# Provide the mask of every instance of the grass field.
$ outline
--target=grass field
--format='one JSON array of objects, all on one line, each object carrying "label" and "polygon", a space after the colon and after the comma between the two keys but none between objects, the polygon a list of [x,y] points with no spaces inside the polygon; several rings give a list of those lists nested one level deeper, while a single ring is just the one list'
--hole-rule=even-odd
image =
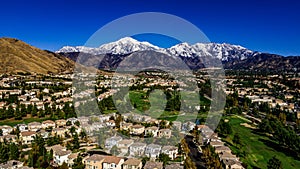
[{"label": "grass field", "polygon": [[[196,114],[197,112],[192,113],[188,112],[183,113],[185,114],[179,114],[184,112],[174,111],[164,111],[167,100],[166,101],[164,97],[165,97],[164,93],[161,92],[163,91],[157,91],[151,92],[150,96],[148,97],[146,96],[146,92],[144,91],[130,91],[129,96],[130,99],[132,104],[136,106],[136,110],[135,113],[141,113],[145,115],[151,116],[153,118],[162,119],[170,121],[180,121],[182,122],[187,121],[194,120],[198,117],[199,118],[206,118],[207,114],[207,113],[200,114]],[[199,101],[200,102],[194,103],[195,97],[190,95],[185,95],[185,98],[186,102],[196,104],[193,106],[199,105],[204,106],[209,106],[211,101],[204,97],[200,96]]]},{"label": "grass field", "polygon": [[[287,152],[280,152],[272,147],[267,145],[273,145],[277,144],[266,136],[258,134],[255,130],[239,125],[248,121],[243,120],[243,119],[233,116],[227,118],[232,127],[233,134],[228,137],[224,140],[229,144],[231,149],[232,149],[233,153],[237,154],[243,151],[247,152],[246,153],[246,157],[240,159],[243,163],[248,164],[248,168],[267,168],[267,161],[275,155],[282,163],[284,169],[296,169],[300,168],[300,161],[297,160],[290,156],[289,156]],[[238,133],[240,135],[243,146],[237,148],[232,142],[233,137],[234,133]]]}]

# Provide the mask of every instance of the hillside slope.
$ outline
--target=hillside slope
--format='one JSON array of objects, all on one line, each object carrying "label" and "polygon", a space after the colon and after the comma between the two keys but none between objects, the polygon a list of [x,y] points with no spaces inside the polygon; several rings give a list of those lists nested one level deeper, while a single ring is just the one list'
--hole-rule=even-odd
[{"label": "hillside slope", "polygon": [[45,74],[50,73],[58,73],[69,72],[74,65],[73,61],[65,57],[55,53],[49,51],[45,51],[29,45],[17,39],[9,38],[0,38],[0,73],[10,73],[25,72]]}]

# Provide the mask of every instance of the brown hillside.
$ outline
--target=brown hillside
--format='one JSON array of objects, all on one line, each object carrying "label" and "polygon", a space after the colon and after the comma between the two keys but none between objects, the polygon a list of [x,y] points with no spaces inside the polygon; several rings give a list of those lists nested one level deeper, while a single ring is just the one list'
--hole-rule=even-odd
[{"label": "brown hillside", "polygon": [[50,73],[58,73],[67,72],[71,71],[74,64],[74,62],[67,58],[58,54],[51,52],[42,50],[35,47],[29,45],[19,40],[11,38],[0,38],[0,73],[8,73],[25,72],[45,74]]}]

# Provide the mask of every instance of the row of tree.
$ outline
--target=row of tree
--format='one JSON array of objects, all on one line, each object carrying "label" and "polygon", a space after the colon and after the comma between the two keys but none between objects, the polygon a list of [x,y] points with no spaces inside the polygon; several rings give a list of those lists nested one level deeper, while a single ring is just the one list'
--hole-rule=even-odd
[{"label": "row of tree", "polygon": [[259,125],[259,128],[261,132],[272,134],[271,136],[273,140],[277,141],[279,147],[287,148],[291,151],[298,157],[300,157],[299,151],[300,149],[300,136],[298,136],[296,132],[289,126],[284,125],[276,116],[270,115],[263,119],[262,121]]}]

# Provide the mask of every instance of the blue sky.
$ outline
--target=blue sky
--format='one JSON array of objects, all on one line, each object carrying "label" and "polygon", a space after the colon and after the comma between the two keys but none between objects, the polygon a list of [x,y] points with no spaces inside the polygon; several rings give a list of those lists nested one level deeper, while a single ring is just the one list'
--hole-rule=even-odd
[{"label": "blue sky", "polygon": [[[114,20],[123,16],[139,12],[162,12],[175,15],[187,20],[195,25],[203,31],[212,42],[238,44],[250,49],[264,52],[275,53],[285,55],[300,55],[300,2],[286,0],[254,1],[243,0],[238,1],[222,0],[133,0],[111,0],[79,1],[75,0],[69,1],[64,0],[38,1],[31,0],[25,1],[7,0],[0,3],[0,37],[12,37],[20,39],[30,44],[43,49],[56,50],[65,45],[83,45],[93,33],[106,24]],[[139,40],[143,40],[151,39],[150,35],[143,37],[139,37]]]}]

